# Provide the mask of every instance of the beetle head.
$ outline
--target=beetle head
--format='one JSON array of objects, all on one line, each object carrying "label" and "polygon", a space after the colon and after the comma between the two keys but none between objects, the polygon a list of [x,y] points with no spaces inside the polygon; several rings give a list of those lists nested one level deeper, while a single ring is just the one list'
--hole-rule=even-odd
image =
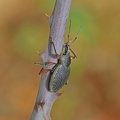
[{"label": "beetle head", "polygon": [[63,55],[69,54],[70,52],[70,48],[69,44],[66,43],[64,46],[65,51],[64,51]]}]

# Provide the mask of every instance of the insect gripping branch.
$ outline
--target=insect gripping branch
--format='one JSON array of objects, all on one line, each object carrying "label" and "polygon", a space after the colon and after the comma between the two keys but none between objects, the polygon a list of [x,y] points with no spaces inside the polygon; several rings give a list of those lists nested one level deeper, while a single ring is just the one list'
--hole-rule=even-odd
[{"label": "insect gripping branch", "polygon": [[[51,120],[50,113],[52,106],[54,102],[60,95],[61,94],[57,92],[60,88],[66,84],[67,84],[67,80],[69,75],[70,70],[69,67],[71,60],[71,59],[76,57],[74,53],[71,49],[68,40],[68,42],[63,48],[64,42],[64,35],[69,12],[70,11],[71,1],[73,0],[56,0],[55,6],[52,14],[49,18],[50,30],[48,46],[46,49],[45,53],[41,55],[41,56],[43,60],[43,68],[41,71],[41,75],[42,75],[38,92],[35,104],[30,120]],[[73,57],[70,57],[70,50],[73,54]],[[64,53],[62,55],[61,52],[63,49]],[[65,71],[66,75],[65,73],[61,71]]]}]

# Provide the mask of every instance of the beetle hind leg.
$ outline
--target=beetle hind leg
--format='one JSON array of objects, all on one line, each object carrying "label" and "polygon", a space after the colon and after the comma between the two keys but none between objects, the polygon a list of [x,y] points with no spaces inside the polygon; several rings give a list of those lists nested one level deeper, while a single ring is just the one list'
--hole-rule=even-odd
[{"label": "beetle hind leg", "polygon": [[[40,76],[41,73],[44,74],[52,70],[53,69],[44,69],[42,68],[39,73]],[[49,66],[53,65],[57,63],[52,62],[48,62],[44,64]]]}]

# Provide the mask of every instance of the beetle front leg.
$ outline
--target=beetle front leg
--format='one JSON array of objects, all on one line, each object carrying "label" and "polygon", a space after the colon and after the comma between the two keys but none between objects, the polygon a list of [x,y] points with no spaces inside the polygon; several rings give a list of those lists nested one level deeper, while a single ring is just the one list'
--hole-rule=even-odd
[{"label": "beetle front leg", "polygon": [[[50,37],[50,41],[53,46],[56,56],[57,60],[58,59],[61,57],[61,53],[60,55],[58,54],[56,48],[55,47],[54,40],[53,42],[52,37]],[[62,49],[63,51],[63,48]]]},{"label": "beetle front leg", "polygon": [[74,56],[69,57],[72,59],[70,60],[72,60],[76,58],[77,58],[76,54],[74,53],[72,49],[70,49],[70,50]]},{"label": "beetle front leg", "polygon": [[55,47],[54,40],[53,42],[52,37],[50,37],[50,41],[53,46],[56,56],[58,56],[58,54]]}]

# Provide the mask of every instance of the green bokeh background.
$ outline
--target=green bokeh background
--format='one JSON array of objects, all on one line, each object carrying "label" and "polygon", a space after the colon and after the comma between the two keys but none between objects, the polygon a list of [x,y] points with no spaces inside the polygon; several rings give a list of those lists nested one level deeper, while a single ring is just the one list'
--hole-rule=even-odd
[{"label": "green bokeh background", "polygon": [[[76,0],[72,2],[71,9],[66,29],[65,37],[65,41],[67,41],[67,37],[69,25],[70,18],[72,22],[70,37],[73,40],[81,24],[83,27],[80,33],[77,41],[73,44],[72,49],[77,55],[77,60],[72,61],[71,68],[71,74],[69,80],[69,84],[63,88],[64,92],[58,99],[54,104],[51,114],[53,120],[116,120],[120,120],[120,97],[119,93],[120,89],[120,32],[120,23],[119,25],[120,17],[120,6],[119,8],[120,1],[116,0],[112,1],[107,0],[103,1],[97,1],[93,0],[89,1],[80,0]],[[51,15],[54,6],[55,0],[48,1],[44,0],[10,0],[12,1],[5,0],[1,0],[0,3],[0,60],[1,65],[0,70],[0,120],[29,120],[31,113],[33,109],[40,81],[40,77],[38,73],[42,66],[35,66],[33,62],[43,62],[37,52],[43,53],[46,49],[48,40],[49,32],[49,27],[48,20],[45,14]]]}]

